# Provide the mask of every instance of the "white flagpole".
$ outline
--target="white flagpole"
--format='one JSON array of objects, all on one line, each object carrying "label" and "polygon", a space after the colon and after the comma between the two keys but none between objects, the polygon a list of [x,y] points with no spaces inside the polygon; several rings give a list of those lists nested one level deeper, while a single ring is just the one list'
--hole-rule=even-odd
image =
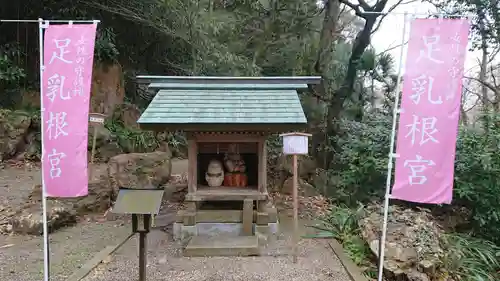
[{"label": "white flagpole", "polygon": [[[43,236],[44,258],[44,281],[49,281],[50,277],[50,266],[49,241],[48,225],[47,214],[47,203],[46,188],[44,179],[43,168],[43,163],[42,166],[42,193],[43,225]],[[44,62],[43,41],[44,29],[46,26],[41,18],[37,21],[39,21],[39,40],[40,62],[40,99],[42,127],[41,131],[42,147],[42,164],[45,151],[44,152],[43,136],[44,132],[43,127],[43,114],[44,110],[43,101],[43,80]]]},{"label": "white flagpole", "polygon": [[396,136],[396,130],[397,122],[399,111],[399,94],[401,86],[401,79],[403,66],[404,52],[405,39],[406,35],[408,14],[406,12],[404,15],[404,22],[401,41],[401,48],[399,61],[399,65],[398,76],[395,89],[396,90],[395,99],[393,110],[393,121],[392,128],[390,145],[389,158],[387,168],[387,174],[385,195],[384,208],[384,212],[382,230],[382,234],[380,240],[378,253],[379,253],[378,281],[383,281],[383,274],[385,250],[385,245],[387,233],[387,229],[390,197],[392,174],[393,163],[393,159],[397,157],[394,153],[395,140]]}]

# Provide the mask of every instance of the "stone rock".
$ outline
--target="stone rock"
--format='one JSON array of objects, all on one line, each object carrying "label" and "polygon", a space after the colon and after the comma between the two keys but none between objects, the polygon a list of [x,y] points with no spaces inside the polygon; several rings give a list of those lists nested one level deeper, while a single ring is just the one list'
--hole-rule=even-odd
[{"label": "stone rock", "polygon": [[[396,243],[390,242],[386,242],[385,247],[385,258],[396,261],[402,263],[409,263],[409,266],[415,260],[417,259],[417,253],[414,248],[406,247],[402,247]],[[369,244],[370,248],[375,255],[378,256],[379,250],[379,239],[370,242]]]},{"label": "stone rock", "polygon": [[[123,153],[122,148],[115,142],[113,142],[113,137],[110,131],[103,126],[98,126],[95,128],[96,140],[96,152],[94,158],[94,162],[107,162],[112,157]],[[88,148],[89,152],[88,156],[89,162],[91,158],[92,145],[94,133],[94,128],[91,126],[89,126]]]},{"label": "stone rock", "polygon": [[431,275],[434,275],[436,272],[436,263],[432,261],[428,260],[422,260],[418,262],[417,269],[421,272]]},{"label": "stone rock", "polygon": [[408,281],[428,281],[432,280],[425,274],[417,271],[412,271],[408,273],[407,274]]},{"label": "stone rock", "polygon": [[116,195],[120,187],[133,188],[140,189],[151,185],[159,188],[170,180],[172,166],[171,159],[171,154],[167,152],[161,152],[146,153],[138,153],[122,154],[111,158],[108,164],[109,180],[115,196]]},{"label": "stone rock", "polygon": [[[34,235],[43,235],[43,225],[42,208],[41,204],[33,204],[27,208],[23,208],[19,211],[10,219],[11,231],[15,233]],[[77,221],[76,212],[69,206],[57,200],[52,200],[48,202],[48,211],[47,215],[48,219],[48,225],[49,233],[66,226],[74,225]]]},{"label": "stone rock", "polygon": [[139,127],[137,121],[139,118],[141,114],[140,110],[136,105],[128,103],[123,103],[116,106],[112,114],[112,119],[115,120],[120,120],[123,124],[125,127],[138,129]]},{"label": "stone rock", "polygon": [[29,132],[25,139],[26,141],[26,145],[24,151],[18,158],[17,156],[17,160],[24,160],[39,161],[41,156],[41,135],[39,132],[40,129],[39,124],[35,124],[35,120],[32,120],[32,125],[30,129],[31,130],[35,130],[30,132]]},{"label": "stone rock", "polygon": [[22,152],[25,145],[25,138],[28,134],[32,122],[31,118],[27,113],[20,111],[13,111],[0,109],[0,161],[9,159],[13,157],[17,154]]},{"label": "stone rock", "polygon": [[[299,178],[298,183],[299,181],[298,195],[300,196],[311,197],[319,195],[315,187],[305,181]],[[286,179],[281,190],[282,193],[288,195],[292,195],[293,191],[293,177],[289,177],[291,178]]]},{"label": "stone rock", "polygon": [[21,107],[19,108],[40,108],[40,92],[38,91],[29,90],[25,89],[21,89]]},{"label": "stone rock", "polygon": [[96,63],[93,68],[92,77],[91,92],[90,111],[93,113],[100,113],[108,115],[108,116],[112,114],[115,107],[123,103],[125,95],[125,91],[123,83],[123,71],[121,65],[117,64],[110,65],[108,64]]},{"label": "stone rock", "polygon": [[95,126],[96,127],[92,126],[89,125],[88,132],[88,146],[90,150],[92,145],[94,134],[95,131],[96,139],[96,147],[98,148],[102,146],[111,142],[112,138],[111,132],[103,126],[99,125]]},{"label": "stone rock", "polygon": [[[113,191],[109,185],[109,180],[105,177],[99,177],[101,178],[89,180],[88,189],[88,195],[74,198],[59,198],[56,200],[49,197],[49,201],[57,201],[63,203],[64,206],[75,212],[77,216],[79,216],[91,213],[104,212],[112,206]],[[33,203],[40,204],[41,200],[41,185],[35,185],[29,197],[29,202]]]},{"label": "stone rock", "polygon": [[181,145],[180,145],[176,147],[171,147],[167,141],[159,141],[158,148],[154,151],[159,151],[171,153],[172,157],[184,159],[187,159],[187,150]]},{"label": "stone rock", "polygon": [[102,146],[97,149],[97,153],[96,153],[100,161],[105,163],[109,161],[112,157],[122,154],[123,152],[122,148],[115,142],[111,142]]},{"label": "stone rock", "polygon": [[[316,167],[316,161],[310,157],[308,156],[298,156],[298,169],[299,177],[303,178],[307,178],[312,175],[314,174]],[[293,166],[292,159],[290,156],[282,155],[280,159],[279,168],[280,169],[284,172],[289,175],[293,175]]]},{"label": "stone rock", "polygon": [[1,204],[0,207],[0,234],[9,233],[12,231],[12,225],[10,222],[10,220],[16,212],[12,210],[8,201],[7,200]]},{"label": "stone rock", "polygon": [[[417,210],[411,209],[406,209],[393,204],[390,208],[387,229],[387,237],[386,241],[384,269],[388,276],[394,277],[395,276],[403,275],[402,280],[426,281],[432,279],[436,267],[438,263],[438,258],[443,252],[440,243],[439,238],[444,232],[431,215],[429,211],[422,209]],[[361,229],[361,233],[365,241],[367,241],[373,254],[378,257],[379,240],[383,218],[381,205],[368,205],[363,216],[358,222]]]},{"label": "stone rock", "polygon": [[164,190],[165,190],[164,194],[163,199],[164,200],[172,202],[183,202],[187,193],[188,189],[187,180],[187,173],[181,174],[172,174],[168,183],[164,185]]},{"label": "stone rock", "polygon": [[[103,213],[112,206],[113,192],[109,183],[107,169],[95,169],[93,165],[88,187],[89,192],[87,196],[72,198],[48,198],[48,207],[49,231],[52,232],[63,227],[69,226],[74,224],[79,216],[94,213]],[[15,212],[0,206],[0,232],[13,232],[21,234],[39,235],[43,234],[42,229],[42,211],[41,207],[42,193],[41,185],[37,184],[33,189],[23,205],[19,206]]]}]

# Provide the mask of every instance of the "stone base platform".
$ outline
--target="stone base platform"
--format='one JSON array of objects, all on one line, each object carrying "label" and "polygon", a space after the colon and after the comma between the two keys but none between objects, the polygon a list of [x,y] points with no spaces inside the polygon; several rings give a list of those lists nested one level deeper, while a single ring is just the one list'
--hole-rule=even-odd
[{"label": "stone base platform", "polygon": [[[189,226],[176,222],[173,226],[173,235],[175,240],[179,241],[183,241],[191,237],[203,236],[212,237],[250,237],[248,236],[244,236],[243,227],[243,223],[224,223],[220,222],[206,223],[197,223],[194,225]],[[259,237],[259,241],[265,242],[270,235],[278,234],[279,222],[274,223],[269,223],[266,225],[261,225],[253,224],[253,230],[252,228],[253,236]]]},{"label": "stone base platform", "polygon": [[218,235],[235,237],[240,236],[256,236],[261,240],[266,240],[269,236],[278,232],[278,219],[276,209],[271,207],[264,211],[252,210],[251,207],[242,210],[198,210],[194,211],[184,210],[179,211],[174,226],[173,232],[175,240],[184,240],[190,237],[197,236],[209,236],[213,237]]},{"label": "stone base platform", "polygon": [[194,257],[215,256],[256,256],[260,254],[258,239],[256,236],[238,236],[234,237],[220,236],[196,236],[191,238],[191,239],[184,251],[184,256]]}]

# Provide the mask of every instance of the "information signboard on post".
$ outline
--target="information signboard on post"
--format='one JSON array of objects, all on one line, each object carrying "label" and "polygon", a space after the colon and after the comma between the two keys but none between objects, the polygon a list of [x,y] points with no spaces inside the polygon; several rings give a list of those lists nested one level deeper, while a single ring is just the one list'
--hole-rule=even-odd
[{"label": "information signboard on post", "polygon": [[296,263],[298,254],[297,248],[299,236],[298,233],[298,200],[297,196],[298,192],[298,170],[297,155],[308,155],[308,138],[312,136],[311,134],[296,132],[279,135],[283,138],[283,155],[292,155],[293,159],[293,216],[294,222],[293,245],[293,262]]},{"label": "information signboard on post", "polygon": [[99,126],[103,126],[105,121],[106,115],[98,113],[90,113],[89,116],[89,120],[90,124],[93,128],[93,137],[92,144],[91,161],[92,165],[94,163],[95,151],[97,136],[97,127]]}]

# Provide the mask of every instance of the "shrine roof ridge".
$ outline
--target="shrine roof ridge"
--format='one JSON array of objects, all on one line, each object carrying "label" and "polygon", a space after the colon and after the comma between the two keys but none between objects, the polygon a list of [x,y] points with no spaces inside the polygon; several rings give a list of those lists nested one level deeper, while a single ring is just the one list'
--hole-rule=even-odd
[{"label": "shrine roof ridge", "polygon": [[167,84],[183,84],[187,85],[192,84],[224,84],[228,85],[241,84],[245,85],[266,84],[291,84],[300,85],[319,84],[322,78],[319,76],[286,76],[282,77],[278,76],[264,77],[255,76],[243,77],[217,76],[162,76],[140,75],[136,77],[136,82],[142,84],[162,83]]}]

